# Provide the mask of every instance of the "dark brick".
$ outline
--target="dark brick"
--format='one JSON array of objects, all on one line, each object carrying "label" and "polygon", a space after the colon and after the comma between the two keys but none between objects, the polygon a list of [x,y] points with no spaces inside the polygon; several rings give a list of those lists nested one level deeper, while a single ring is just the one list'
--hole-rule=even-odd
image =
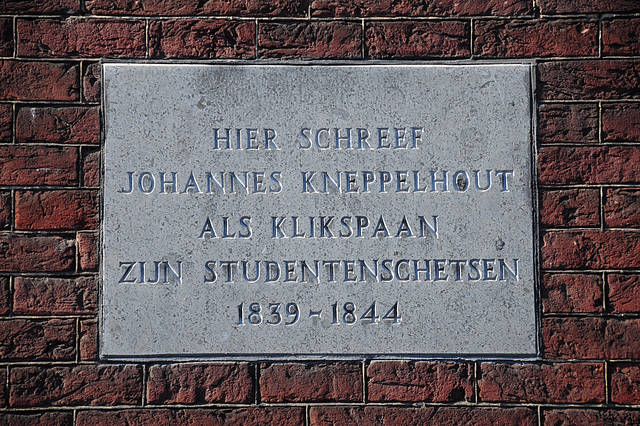
[{"label": "dark brick", "polygon": [[640,60],[621,59],[619,60],[582,60],[543,62],[538,65],[538,87],[541,99],[571,99],[575,100],[586,99],[621,99],[630,98],[635,99],[640,98]]},{"label": "dark brick", "polygon": [[541,294],[543,309],[543,313],[597,313],[603,311],[603,293],[602,280],[599,275],[585,274],[551,274],[547,273],[542,276],[542,290]]},{"label": "dark brick", "polygon": [[362,401],[362,374],[361,365],[357,363],[338,363],[276,363],[260,365],[260,378],[259,383],[262,402],[349,402]]},{"label": "dark brick", "polygon": [[436,57],[457,58],[470,56],[470,27],[468,23],[463,21],[455,21],[385,22],[377,22],[368,23],[365,34],[365,42],[370,58],[417,58]]},{"label": "dark brick", "polygon": [[619,56],[628,55],[636,55],[640,54],[640,19],[636,18],[623,18],[621,19],[603,20],[602,25],[602,31],[603,55]]},{"label": "dark brick", "polygon": [[110,406],[122,404],[137,404],[141,403],[142,379],[142,371],[139,366],[131,365],[80,365],[78,366],[41,367],[32,366],[16,367],[11,370],[11,385],[9,401],[11,407],[68,406]]},{"label": "dark brick", "polygon": [[542,226],[547,227],[596,227],[600,226],[600,192],[596,189],[574,189],[570,190],[543,190],[541,196],[540,216]]},{"label": "dark brick", "polygon": [[78,178],[77,171],[78,154],[76,149],[71,147],[16,146],[0,146],[0,185],[71,185],[76,183]]},{"label": "dark brick", "polygon": [[75,264],[74,240],[55,236],[33,236],[6,234],[0,234],[0,268],[0,272],[54,272],[73,271]]},{"label": "dark brick", "polygon": [[85,271],[96,271],[98,266],[97,246],[98,242],[98,235],[94,233],[84,232],[77,233],[77,245],[78,249],[80,270]]},{"label": "dark brick", "polygon": [[583,408],[584,409],[568,409],[546,410],[543,412],[544,422],[544,426],[577,426],[581,425],[598,426],[616,426],[640,424],[640,411],[624,410],[616,410],[609,408],[603,410],[599,410]]},{"label": "dark brick", "polygon": [[480,399],[486,402],[521,402],[538,403],[542,402],[557,403],[603,403],[605,398],[605,389],[604,366],[598,363],[546,364],[518,364],[496,363],[482,363],[480,367],[482,377],[478,382]]},{"label": "dark brick", "polygon": [[636,228],[640,227],[640,190],[636,189],[614,188],[608,188],[605,193],[604,207],[605,225],[612,227],[629,227]]},{"label": "dark brick", "polygon": [[0,321],[0,359],[4,361],[16,360],[43,361],[52,361],[73,360],[75,356],[75,321],[64,319],[36,320],[13,319]]},{"label": "dark brick", "polygon": [[11,227],[12,220],[11,215],[12,206],[11,197],[11,193],[7,191],[0,191],[0,229],[7,229]]},{"label": "dark brick", "polygon": [[418,362],[396,361],[373,361],[368,367],[366,372],[368,379],[368,400],[376,402],[394,401],[403,402],[448,402],[471,401],[473,397],[473,365],[468,363],[444,362]]},{"label": "dark brick", "polygon": [[13,56],[14,45],[13,42],[13,24],[12,19],[8,18],[0,18],[0,56]]},{"label": "dark brick", "polygon": [[179,410],[157,409],[133,409],[117,411],[80,411],[77,417],[76,426],[83,426],[105,425],[115,426],[148,425],[161,426],[186,425],[231,426],[264,425],[297,426],[305,424],[305,414],[304,407],[249,407],[234,409],[197,409]]},{"label": "dark brick", "polygon": [[640,313],[640,275],[635,274],[631,275],[613,274],[608,274],[607,278],[608,290],[608,301],[613,312],[618,313]]},{"label": "dark brick", "polygon": [[80,0],[4,0],[0,5],[0,14],[70,14],[78,12],[81,10]]},{"label": "dark brick", "polygon": [[598,106],[595,104],[543,104],[538,107],[538,139],[540,143],[598,143]]},{"label": "dark brick", "polygon": [[31,142],[88,144],[98,144],[100,140],[100,128],[98,107],[62,107],[58,108],[50,107],[32,107],[30,108],[20,108],[17,114],[16,122],[16,138],[18,142]]},{"label": "dark brick", "polygon": [[476,21],[474,33],[474,53],[479,56],[490,57],[543,57],[598,56],[598,22],[594,20],[551,20],[539,19],[517,20],[511,19],[509,20],[496,20]]},{"label": "dark brick", "polygon": [[546,147],[540,150],[538,159],[539,179],[543,185],[566,185],[573,184],[640,183],[640,167],[635,166],[640,163],[640,147],[632,146],[609,146],[605,147]]},{"label": "dark brick", "polygon": [[312,406],[309,413],[310,425],[314,426],[325,425],[395,425],[399,426],[422,425],[471,425],[482,426],[505,425],[534,426],[538,424],[536,412],[532,409],[526,408],[478,408],[456,407],[423,407],[417,408],[386,406],[360,406],[356,407],[342,406]]},{"label": "dark brick", "polygon": [[607,359],[636,359],[640,358],[640,319],[636,318],[621,319],[611,318],[607,320],[607,326],[605,336],[605,340],[607,347]]},{"label": "dark brick", "polygon": [[86,101],[91,102],[100,102],[101,80],[101,68],[99,63],[93,63],[87,65],[83,77],[83,96]]},{"label": "dark brick", "polygon": [[73,412],[39,412],[37,413],[3,413],[3,425],[8,426],[67,426],[73,424]]},{"label": "dark brick", "polygon": [[99,187],[100,183],[100,151],[83,149],[81,154],[82,158],[82,183],[84,187]]},{"label": "dark brick", "polygon": [[311,0],[312,16],[317,17],[384,17],[409,16],[413,17],[422,16],[438,16],[442,17],[457,16],[467,16],[490,15],[496,16],[529,15],[533,12],[532,3],[525,0],[508,0],[464,1],[449,0],[429,1],[415,1],[405,0],[401,1],[383,0]]},{"label": "dark brick", "polygon": [[640,364],[636,363],[623,363],[619,364],[612,364],[611,371],[611,401],[620,404],[640,404]]},{"label": "dark brick", "polygon": [[80,355],[80,359],[84,361],[89,360],[96,360],[98,356],[97,341],[97,321],[93,319],[89,319],[80,321],[80,340],[79,345]]},{"label": "dark brick", "polygon": [[37,100],[60,101],[74,101],[79,99],[78,65],[67,63],[32,62],[9,60],[0,60],[0,92],[4,100]]},{"label": "dark brick", "polygon": [[5,407],[8,394],[7,389],[7,370],[6,368],[2,368],[1,370],[0,368],[0,407]]},{"label": "dark brick", "polygon": [[0,104],[0,142],[5,143],[12,142],[12,106],[9,104]]},{"label": "dark brick", "polygon": [[88,190],[51,190],[47,191],[16,191],[15,212],[15,221],[16,229],[25,230],[61,230],[65,229],[74,230],[96,229],[98,222],[98,197],[96,191]]},{"label": "dark brick", "polygon": [[608,142],[640,142],[640,104],[633,103],[631,104],[604,104],[602,110],[603,141]]},{"label": "dark brick", "polygon": [[359,23],[333,21],[335,22],[273,23],[260,24],[258,28],[259,57],[298,58],[307,58],[344,59],[361,57],[361,40],[362,28]]},{"label": "dark brick", "polygon": [[255,23],[244,21],[212,20],[190,20],[177,20],[155,21],[151,23],[149,32],[150,40],[150,56],[156,58],[255,58]]},{"label": "dark brick", "polygon": [[14,313],[29,315],[72,315],[97,314],[97,285],[95,277],[60,278],[46,277],[39,278],[31,277],[14,277]]},{"label": "dark brick", "polygon": [[217,16],[254,16],[258,17],[281,16],[294,17],[307,15],[307,2],[300,0],[241,0],[219,1],[202,1],[196,2],[189,0],[139,0],[134,2],[127,0],[86,0],[86,7],[92,14],[109,15],[182,16],[202,15]]},{"label": "dark brick", "polygon": [[0,277],[0,315],[5,315],[11,312],[11,294],[9,286],[9,277]]},{"label": "dark brick", "polygon": [[587,13],[601,13],[624,12],[635,12],[640,11],[640,4],[635,0],[617,0],[613,1],[609,0],[539,0],[537,1],[541,14],[559,14],[578,13],[582,14]]},{"label": "dark brick", "polygon": [[217,364],[181,364],[157,365],[149,367],[149,375],[147,385],[147,401],[151,404],[192,404],[215,403],[252,403],[254,393],[252,376],[249,364],[243,363]]}]

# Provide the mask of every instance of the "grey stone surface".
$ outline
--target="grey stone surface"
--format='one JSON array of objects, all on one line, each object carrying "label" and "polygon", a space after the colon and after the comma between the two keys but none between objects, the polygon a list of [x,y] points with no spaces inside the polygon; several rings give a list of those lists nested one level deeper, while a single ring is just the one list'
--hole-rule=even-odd
[{"label": "grey stone surface", "polygon": [[[536,352],[531,164],[531,67],[525,64],[456,66],[390,65],[347,66],[104,64],[106,138],[104,160],[101,355],[105,358],[300,356],[381,355],[390,356],[533,356]],[[341,137],[336,150],[335,128]]]}]

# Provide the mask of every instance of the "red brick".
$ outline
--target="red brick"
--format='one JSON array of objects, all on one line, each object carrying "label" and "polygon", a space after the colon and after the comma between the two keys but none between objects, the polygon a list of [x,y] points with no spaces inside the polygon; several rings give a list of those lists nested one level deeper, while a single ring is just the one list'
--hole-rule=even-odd
[{"label": "red brick", "polygon": [[640,167],[635,166],[640,163],[640,147],[632,146],[608,146],[604,147],[546,147],[540,150],[538,162],[540,184],[546,185],[593,184],[613,183],[617,184],[624,183],[640,183]]},{"label": "red brick", "polygon": [[18,414],[16,413],[4,413],[3,425],[10,426],[67,426],[73,424],[73,412],[39,412],[37,413]]},{"label": "red brick", "polygon": [[72,14],[81,10],[80,0],[4,0],[0,5],[0,14]]},{"label": "red brick", "polygon": [[7,229],[11,227],[12,220],[11,217],[12,204],[11,199],[11,193],[7,191],[0,191],[0,229]]},{"label": "red brick", "polygon": [[607,326],[605,336],[605,340],[607,347],[607,358],[612,359],[636,359],[640,358],[640,319],[636,318],[622,319],[610,318],[607,322]]},{"label": "red brick", "polygon": [[83,77],[83,96],[86,101],[91,102],[100,102],[101,84],[101,68],[99,63],[93,63],[87,65]]},{"label": "red brick", "polygon": [[0,92],[4,100],[38,100],[61,101],[74,101],[79,99],[78,65],[67,63],[32,62],[8,60],[0,60]]},{"label": "red brick", "polygon": [[537,1],[541,14],[554,14],[577,13],[583,14],[586,13],[600,13],[623,12],[633,12],[640,11],[640,4],[635,0],[617,0],[613,1],[609,0],[539,0]]},{"label": "red brick", "polygon": [[603,410],[585,409],[569,409],[545,410],[543,414],[545,426],[577,426],[581,425],[598,426],[611,426],[640,424],[640,411],[624,410],[616,410],[609,408]]},{"label": "red brick", "polygon": [[399,426],[422,425],[465,425],[488,426],[501,425],[538,426],[536,411],[526,408],[484,408],[452,407],[422,407],[418,408],[390,406],[360,406],[356,407],[342,406],[312,406],[309,413],[310,425],[314,426],[325,425],[395,425]]},{"label": "red brick", "polygon": [[335,363],[283,363],[261,364],[259,384],[262,402],[349,402],[362,401],[362,372],[360,363],[349,363],[337,362]]},{"label": "red brick", "polygon": [[16,191],[15,212],[15,219],[16,229],[27,230],[59,230],[68,229],[73,230],[96,229],[98,222],[98,207],[97,192],[89,190],[52,190],[48,191]]},{"label": "red brick", "polygon": [[99,113],[97,107],[62,107],[58,108],[50,107],[32,107],[19,109],[16,120],[16,138],[18,142],[72,143],[77,144],[87,143],[92,144],[98,144],[100,140]]},{"label": "red brick", "polygon": [[619,56],[628,55],[636,55],[640,54],[640,19],[636,18],[623,18],[621,19],[603,20],[602,25],[602,31],[603,55]]},{"label": "red brick", "polygon": [[597,313],[603,311],[603,290],[601,277],[598,275],[584,274],[547,274],[542,275],[542,290],[541,294],[543,310],[544,313]]},{"label": "red brick", "polygon": [[4,315],[8,314],[11,310],[11,295],[9,285],[9,277],[0,277],[0,315]]},{"label": "red brick", "polygon": [[149,34],[150,40],[150,56],[156,58],[255,58],[255,22],[219,20],[190,20],[181,20],[153,21],[150,26]]},{"label": "red brick", "polygon": [[0,18],[0,56],[13,56],[14,45],[13,44],[13,24],[12,19],[8,18]]},{"label": "red brick", "polygon": [[640,104],[633,103],[631,104],[604,104],[602,110],[603,141],[608,142],[640,142]]},{"label": "red brick", "polygon": [[89,319],[80,321],[80,340],[79,345],[80,355],[80,359],[84,361],[89,360],[96,360],[98,356],[97,351],[97,321],[93,319]]},{"label": "red brick", "polygon": [[60,278],[46,277],[14,277],[14,313],[29,315],[66,315],[93,314],[97,313],[97,285],[95,277]]},{"label": "red brick", "polygon": [[640,275],[636,274],[629,275],[615,274],[608,274],[607,280],[608,288],[608,302],[613,312],[618,313],[640,313]]},{"label": "red brick", "polygon": [[525,0],[505,0],[467,1],[446,0],[432,1],[417,1],[403,0],[399,1],[385,0],[311,0],[312,17],[369,17],[386,16],[390,17],[403,16],[438,16],[442,17],[457,16],[469,16],[488,15],[497,16],[528,15],[533,14],[532,3]]},{"label": "red brick", "polygon": [[544,234],[542,252],[543,268],[552,269],[576,269],[580,268],[597,269],[634,269],[640,267],[640,232],[634,231],[610,230],[586,230],[582,231],[549,231]]},{"label": "red brick", "polygon": [[542,190],[541,197],[540,215],[542,227],[596,227],[600,226],[600,192],[596,189],[573,189],[569,190]]},{"label": "red brick", "polygon": [[107,15],[183,16],[201,15],[218,16],[254,16],[258,17],[279,16],[305,16],[307,12],[307,2],[300,0],[241,0],[219,1],[202,1],[196,2],[189,0],[141,0],[133,2],[128,0],[86,0],[86,7],[92,14]]},{"label": "red brick", "polygon": [[7,372],[6,368],[2,368],[1,370],[0,368],[0,407],[5,407],[8,394],[6,386],[7,384]]},{"label": "red brick", "polygon": [[522,402],[537,403],[541,402],[558,403],[603,403],[605,398],[605,381],[603,364],[594,363],[536,364],[482,363],[480,367],[482,376],[478,383],[480,399],[485,402]]},{"label": "red brick", "polygon": [[33,366],[16,367],[11,370],[11,385],[9,401],[11,407],[66,406],[110,406],[122,404],[137,404],[141,403],[142,379],[142,371],[139,366],[131,365],[80,365],[78,366],[40,367]]},{"label": "red brick", "polygon": [[82,184],[86,187],[99,187],[100,181],[100,151],[83,149],[81,154],[82,158]]},{"label": "red brick", "polygon": [[56,236],[29,236],[6,234],[0,234],[0,268],[0,272],[53,272],[74,271],[75,259],[74,240]]},{"label": "red brick", "polygon": [[78,178],[77,171],[78,154],[76,149],[71,147],[16,146],[0,146],[0,185],[71,185],[76,183]]},{"label": "red brick", "polygon": [[7,104],[0,104],[0,142],[7,143],[12,142],[12,109],[11,105]]},{"label": "red brick", "polygon": [[538,139],[540,143],[598,143],[598,106],[595,104],[543,104],[538,107]]},{"label": "red brick", "polygon": [[546,62],[538,64],[538,87],[541,99],[613,99],[640,98],[640,60],[621,59],[619,60],[582,60]]},{"label": "red brick", "polygon": [[448,402],[469,401],[473,400],[473,365],[467,363],[445,362],[418,362],[396,361],[373,361],[368,367],[366,372],[368,380],[368,400],[376,402],[396,401],[401,402]]},{"label": "red brick", "polygon": [[45,361],[52,361],[73,360],[75,356],[75,321],[64,319],[36,320],[13,319],[0,321],[0,358],[4,361],[14,360]]},{"label": "red brick", "polygon": [[97,234],[85,232],[77,233],[77,240],[79,259],[80,270],[85,271],[96,271],[98,266],[97,250],[98,238]]},{"label": "red brick", "polygon": [[521,57],[598,56],[598,22],[594,20],[551,20],[539,19],[517,20],[511,19],[509,20],[498,20],[476,21],[474,31],[475,38],[474,45],[474,53],[481,57]]},{"label": "red brick", "polygon": [[62,57],[66,58],[77,57],[144,57],[146,53],[145,26],[144,21],[103,19],[93,19],[70,17],[64,20],[52,19],[43,19],[31,20],[19,19],[17,23],[18,45],[18,56],[27,57]]},{"label": "red brick", "polygon": [[604,207],[605,224],[610,227],[629,227],[636,228],[640,227],[640,190],[636,189],[616,188],[611,188],[606,190],[605,194]]},{"label": "red brick", "polygon": [[147,401],[151,404],[192,404],[215,403],[251,403],[254,397],[253,380],[249,364],[244,363],[220,364],[180,364],[156,365],[149,368],[147,387]]},{"label": "red brick", "polygon": [[373,58],[417,58],[436,57],[457,58],[470,56],[470,27],[468,23],[463,21],[455,21],[385,22],[378,22],[368,23],[365,34],[365,44],[368,50],[368,55]]},{"label": "red brick", "polygon": [[634,363],[622,363],[620,364],[613,364],[611,368],[611,401],[620,404],[640,404],[640,364]]},{"label": "red brick", "polygon": [[334,21],[333,22],[275,23],[268,23],[260,24],[258,28],[258,44],[260,57],[304,58],[331,58],[344,59],[361,57],[361,40],[362,28],[359,23]]}]

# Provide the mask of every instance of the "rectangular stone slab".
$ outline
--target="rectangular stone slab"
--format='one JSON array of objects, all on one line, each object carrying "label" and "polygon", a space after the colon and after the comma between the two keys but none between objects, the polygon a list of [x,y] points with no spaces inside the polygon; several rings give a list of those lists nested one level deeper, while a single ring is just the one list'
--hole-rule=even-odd
[{"label": "rectangular stone slab", "polygon": [[100,354],[104,358],[227,358],[379,356],[536,356],[534,233],[532,175],[531,64],[476,65],[193,65],[104,63],[103,67],[105,123]]}]

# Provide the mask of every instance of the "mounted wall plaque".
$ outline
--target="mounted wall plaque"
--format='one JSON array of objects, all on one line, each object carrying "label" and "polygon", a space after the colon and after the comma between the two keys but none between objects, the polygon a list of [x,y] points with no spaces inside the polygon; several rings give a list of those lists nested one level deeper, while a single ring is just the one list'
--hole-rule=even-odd
[{"label": "mounted wall plaque", "polygon": [[487,65],[193,65],[108,63],[103,65],[105,138],[103,200],[101,322],[100,350],[102,358],[223,358],[405,356],[536,356],[535,270],[532,201],[532,66],[527,64]]}]

